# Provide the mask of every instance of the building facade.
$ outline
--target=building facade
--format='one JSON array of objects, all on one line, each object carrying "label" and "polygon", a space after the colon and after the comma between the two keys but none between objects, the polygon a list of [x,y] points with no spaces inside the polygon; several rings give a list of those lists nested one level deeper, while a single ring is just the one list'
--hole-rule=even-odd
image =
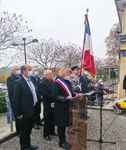
[{"label": "building facade", "polygon": [[120,64],[119,71],[119,80],[118,89],[119,97],[120,99],[125,97],[126,96],[125,94],[125,90],[123,90],[123,81],[124,77],[126,74],[126,0],[115,0],[115,2],[116,6],[119,19],[120,26],[121,32],[119,35],[118,42],[119,58],[120,62],[119,66]]}]

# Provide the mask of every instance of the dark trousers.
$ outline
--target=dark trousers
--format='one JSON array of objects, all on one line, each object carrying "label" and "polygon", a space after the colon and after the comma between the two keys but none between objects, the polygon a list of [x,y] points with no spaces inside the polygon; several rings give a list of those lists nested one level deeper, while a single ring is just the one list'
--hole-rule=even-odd
[{"label": "dark trousers", "polygon": [[20,120],[16,118],[18,117],[15,115],[14,109],[12,109],[13,113],[14,113],[15,123],[16,130],[17,134],[21,134],[19,133],[20,129]]},{"label": "dark trousers", "polygon": [[29,118],[24,118],[20,120],[20,141],[21,149],[26,148],[31,144],[31,141],[30,136],[33,125],[33,117]]},{"label": "dark trousers", "polygon": [[82,84],[81,87],[82,93],[84,94],[88,92],[89,92],[88,85],[86,84]]},{"label": "dark trousers", "polygon": [[44,137],[51,135],[54,133],[54,121],[53,116],[44,116],[44,127],[43,131]]},{"label": "dark trousers", "polygon": [[16,116],[15,119],[16,132],[18,134],[20,134],[20,123],[19,118],[18,120]]},{"label": "dark trousers", "polygon": [[57,130],[59,138],[59,144],[61,144],[65,142],[66,138],[65,134],[66,128],[67,127],[60,127],[58,126]]},{"label": "dark trousers", "polygon": [[41,107],[41,103],[42,102],[38,101],[35,107],[34,118],[34,123],[36,124],[40,124],[40,119]]}]

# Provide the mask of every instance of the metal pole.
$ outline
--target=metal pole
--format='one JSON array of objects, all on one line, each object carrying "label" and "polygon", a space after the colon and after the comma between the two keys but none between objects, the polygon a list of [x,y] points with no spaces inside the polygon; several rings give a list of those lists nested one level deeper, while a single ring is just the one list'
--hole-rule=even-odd
[{"label": "metal pole", "polygon": [[10,109],[10,114],[11,126],[11,132],[13,132],[13,114],[11,106]]},{"label": "metal pole", "polygon": [[26,51],[26,38],[23,38],[24,44],[23,42],[24,50],[25,62],[25,64],[27,64],[27,60]]}]

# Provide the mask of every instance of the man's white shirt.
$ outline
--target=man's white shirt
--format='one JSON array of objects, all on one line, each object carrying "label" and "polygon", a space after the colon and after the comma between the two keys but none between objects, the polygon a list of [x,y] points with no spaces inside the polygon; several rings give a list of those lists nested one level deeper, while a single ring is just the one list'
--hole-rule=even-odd
[{"label": "man's white shirt", "polygon": [[23,74],[23,77],[26,81],[30,89],[33,96],[34,106],[36,105],[37,101],[38,101],[36,92],[34,84],[31,82],[29,78],[26,78]]}]

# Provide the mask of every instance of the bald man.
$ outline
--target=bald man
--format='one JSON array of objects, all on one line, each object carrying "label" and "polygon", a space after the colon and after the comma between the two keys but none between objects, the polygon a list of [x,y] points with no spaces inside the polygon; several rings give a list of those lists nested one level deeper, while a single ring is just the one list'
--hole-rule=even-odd
[{"label": "bald man", "polygon": [[33,145],[31,145],[31,141],[30,136],[33,125],[34,119],[34,115],[35,107],[37,103],[38,99],[37,100],[37,95],[36,90],[34,85],[31,81],[28,75],[32,68],[30,65],[24,64],[26,65],[21,66],[20,71],[21,69],[21,74],[22,74],[20,78],[15,82],[14,91],[14,108],[17,119],[20,121],[20,142],[21,150],[27,150],[34,149],[38,149],[38,147]]},{"label": "bald man", "polygon": [[56,136],[55,131],[53,118],[54,116],[53,117],[54,105],[53,107],[54,103],[54,100],[52,94],[53,85],[54,83],[53,78],[53,74],[51,70],[45,70],[44,73],[44,78],[41,83],[40,86],[40,90],[41,94],[43,97],[44,114],[44,124],[43,135],[45,140],[50,141],[51,139],[50,135],[51,137],[51,135]]},{"label": "bald man", "polygon": [[[19,77],[20,73],[20,71],[19,66],[14,66],[12,69],[12,74],[8,77],[7,82],[7,86],[8,94],[11,106],[12,110],[14,114],[14,117],[15,115],[13,103],[14,99],[14,88],[13,90],[15,82]],[[16,129],[17,135],[19,132],[19,122],[15,116],[15,120]]]}]

